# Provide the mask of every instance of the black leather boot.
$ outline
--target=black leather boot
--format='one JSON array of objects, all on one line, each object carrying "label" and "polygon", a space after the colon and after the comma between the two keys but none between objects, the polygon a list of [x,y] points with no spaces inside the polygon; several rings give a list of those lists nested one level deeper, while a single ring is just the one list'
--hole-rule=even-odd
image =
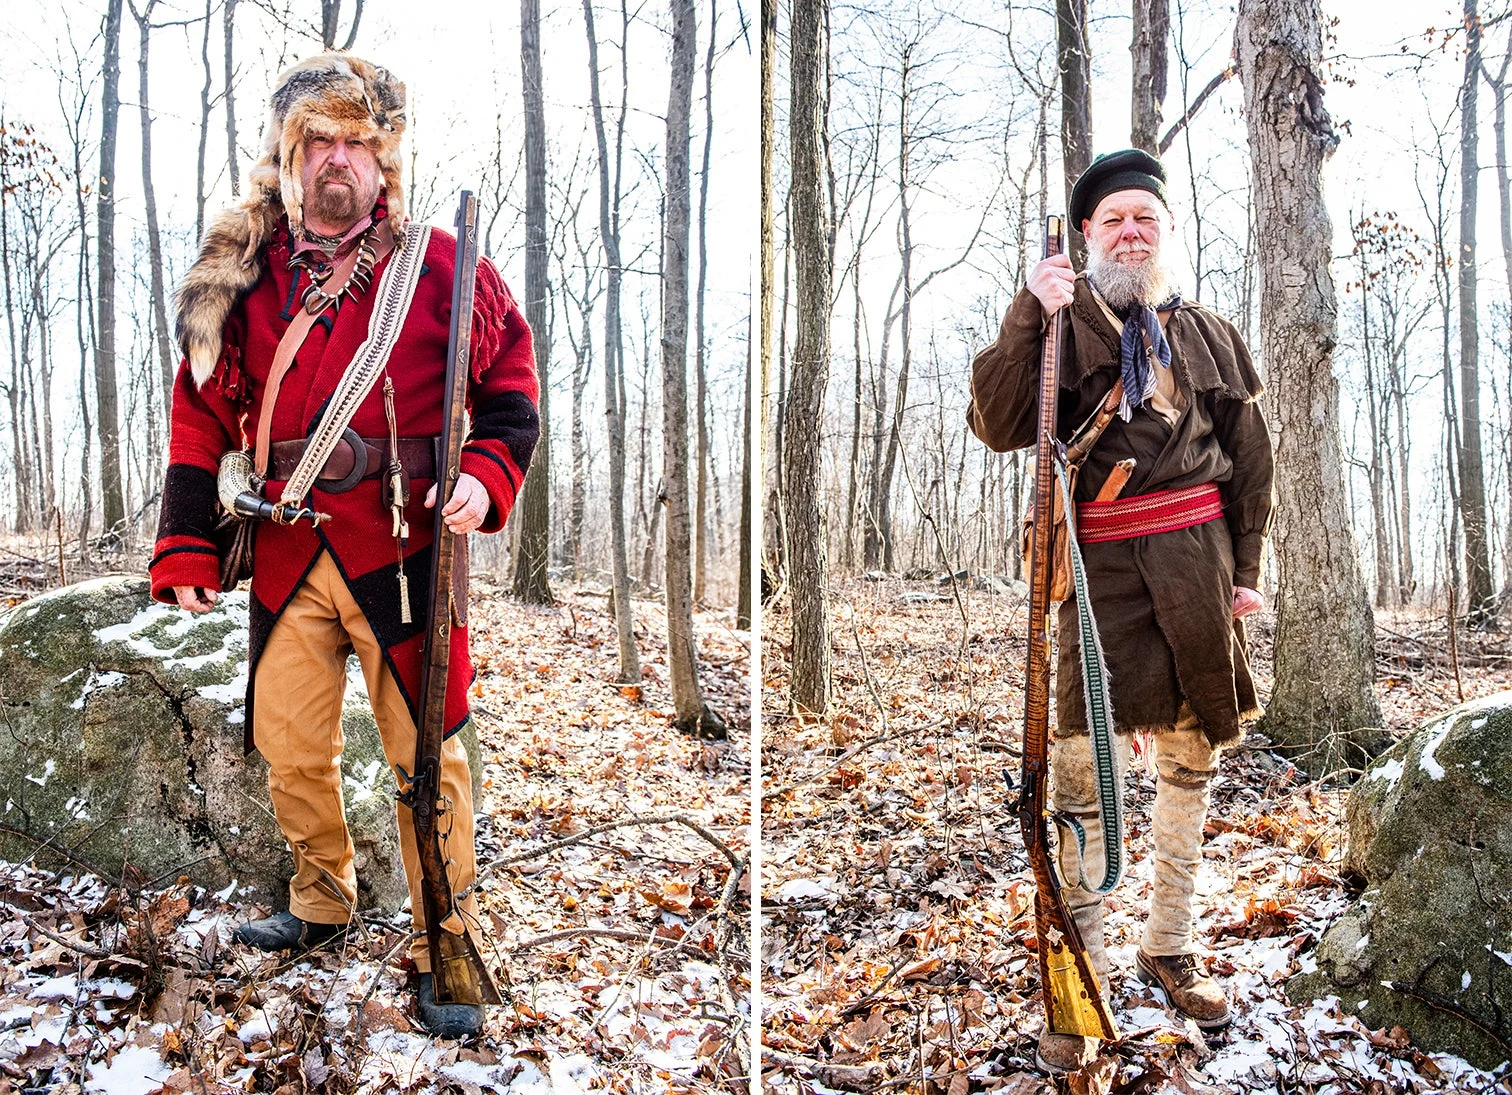
[{"label": "black leather boot", "polygon": [[288,911],[281,911],[261,920],[247,923],[234,930],[232,937],[233,942],[251,945],[265,951],[278,951],[298,947],[309,949],[345,933],[347,925],[308,922]]},{"label": "black leather boot", "polygon": [[484,1009],[482,1005],[455,1003],[437,1003],[435,999],[434,979],[432,973],[420,973],[417,991],[418,1016],[422,1027],[430,1034],[440,1038],[457,1039],[475,1036],[483,1029]]}]

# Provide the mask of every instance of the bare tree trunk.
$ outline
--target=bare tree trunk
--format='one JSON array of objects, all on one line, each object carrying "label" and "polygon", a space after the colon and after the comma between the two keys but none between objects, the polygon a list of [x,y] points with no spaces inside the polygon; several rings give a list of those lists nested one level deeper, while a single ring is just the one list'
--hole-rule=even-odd
[{"label": "bare tree trunk", "polygon": [[634,633],[629,583],[628,552],[624,505],[625,483],[625,413],[623,343],[621,324],[621,296],[622,268],[618,225],[619,207],[618,176],[611,186],[608,148],[599,83],[597,42],[591,0],[583,0],[589,50],[590,85],[599,169],[599,212],[600,234],[606,262],[606,304],[604,338],[605,405],[608,436],[612,587],[618,643],[619,683],[639,683],[640,667]]},{"label": "bare tree trunk", "polygon": [[235,113],[235,72],[233,55],[234,17],[237,0],[224,0],[223,18],[224,70],[225,90],[224,94],[227,146],[227,160],[233,196],[240,196],[240,182],[238,153],[236,145],[237,131]]},{"label": "bare tree trunk", "polygon": [[[774,325],[775,288],[775,191],[773,177],[775,134],[775,69],[778,46],[778,0],[761,0],[760,91],[759,293],[758,310],[760,418],[759,431],[763,453],[772,428],[770,400],[773,358],[772,334]],[[765,479],[765,459],[758,463],[755,479]],[[774,482],[780,486],[780,477],[774,476]]]},{"label": "bare tree trunk", "polygon": [[[1087,0],[1056,0],[1059,69],[1062,93],[1062,135],[1064,194],[1068,202],[1075,181],[1089,166],[1092,158],[1091,65]],[[1080,232],[1080,224],[1072,225],[1070,254],[1079,269],[1085,261],[1085,244]]]},{"label": "bare tree trunk", "polygon": [[1279,575],[1275,648],[1275,683],[1263,730],[1284,749],[1309,752],[1311,768],[1354,764],[1385,746],[1374,688],[1374,627],[1347,509],[1339,432],[1337,382],[1331,369],[1336,342],[1336,301],[1329,266],[1332,234],[1321,190],[1321,165],[1339,142],[1322,101],[1321,63],[1322,41],[1318,0],[1241,0],[1236,40],[1252,160],[1258,236],[1273,242],[1263,253],[1261,317],[1262,353],[1271,381],[1269,406],[1276,437],[1276,480],[1280,489],[1275,538]]},{"label": "bare tree trunk", "polygon": [[1133,40],[1131,46],[1133,66],[1131,113],[1131,145],[1158,156],[1158,137],[1162,121],[1162,108],[1167,89],[1168,62],[1167,43],[1170,27],[1169,0],[1133,0]]},{"label": "bare tree trunk", "polygon": [[142,175],[148,236],[151,305],[154,324],[154,344],[163,382],[163,399],[165,409],[171,406],[174,372],[174,364],[167,321],[162,248],[152,171],[151,114],[149,100],[149,59],[151,15],[159,0],[148,0],[140,14],[132,2],[130,8],[139,28],[139,78],[138,105],[141,134]]},{"label": "bare tree trunk", "polygon": [[119,108],[119,46],[124,0],[108,0],[105,28],[105,56],[103,74],[101,137],[97,198],[98,295],[98,338],[95,357],[95,388],[101,450],[101,476],[104,534],[111,542],[124,534],[125,508],[122,480],[116,374],[115,325],[115,163]]},{"label": "bare tree trunk", "polygon": [[[340,16],[343,0],[321,0],[321,11],[322,15],[321,34],[322,42],[325,49],[335,49],[340,23]],[[345,40],[339,48],[343,50],[350,50],[354,45],[364,7],[364,0],[354,0],[353,20]]]},{"label": "bare tree trunk", "polygon": [[[1500,237],[1509,292],[1512,292],[1512,176],[1509,172],[1506,135],[1506,98],[1508,69],[1512,62],[1512,31],[1509,31],[1508,45],[1499,74],[1495,79],[1488,79],[1494,91],[1494,130],[1496,153],[1496,179],[1498,188]],[[1503,589],[1499,599],[1504,605],[1512,593],[1512,586]],[[1504,554],[1512,565],[1512,549]],[[1509,453],[1509,468],[1512,468],[1512,453]]]},{"label": "bare tree trunk", "polygon": [[895,471],[908,395],[912,361],[911,322],[913,290],[912,267],[913,251],[909,173],[912,148],[911,120],[909,114],[912,70],[911,45],[904,49],[900,67],[899,110],[899,147],[898,172],[900,281],[902,300],[900,312],[901,334],[901,364],[894,395],[894,411],[890,425],[878,496],[877,521],[882,547],[882,567],[891,573],[895,566],[893,535],[891,523],[891,487]]},{"label": "bare tree trunk", "polygon": [[196,165],[196,185],[195,194],[196,206],[195,239],[196,243],[203,238],[204,217],[206,200],[206,163],[213,80],[209,49],[213,0],[206,0],[201,55],[204,78],[200,101],[201,110]]},{"label": "bare tree trunk", "polygon": [[666,211],[663,244],[663,278],[661,340],[663,395],[663,473],[666,485],[665,550],[668,659],[675,709],[674,725],[684,733],[718,733],[718,719],[705,705],[698,678],[696,641],[693,626],[687,419],[688,250],[690,211],[690,112],[696,49],[696,18],[693,0],[671,0],[673,29],[671,79],[666,128]]},{"label": "bare tree trunk", "polygon": [[790,561],[788,578],[792,594],[792,652],[791,693],[793,708],[822,715],[828,710],[830,695],[830,642],[827,597],[827,531],[821,491],[822,461],[821,432],[830,361],[831,233],[825,182],[827,175],[826,97],[828,66],[826,34],[829,13],[827,0],[794,0],[791,11],[791,89],[792,234],[797,286],[797,326],[793,352],[784,461],[786,468],[785,497],[788,520]]},{"label": "bare tree trunk", "polygon": [[752,472],[753,413],[752,398],[752,368],[753,360],[750,341],[748,337],[744,383],[740,512],[739,568],[736,619],[736,629],[751,630],[754,616],[753,575],[754,564],[752,547],[754,535],[753,523],[755,482]]},{"label": "bare tree trunk", "polygon": [[693,595],[695,603],[702,604],[706,602],[706,573],[707,541],[709,533],[708,506],[710,469],[708,396],[706,374],[705,303],[708,267],[706,242],[708,179],[710,169],[713,121],[712,92],[712,72],[715,58],[717,26],[717,0],[710,0],[710,31],[705,66],[705,119],[698,219],[699,246],[695,330],[695,410],[697,429],[697,474],[694,519],[694,566]]},{"label": "bare tree trunk", "polygon": [[548,312],[549,276],[549,252],[546,228],[546,142],[540,44],[540,0],[521,0],[521,47],[525,132],[526,190],[526,260],[525,313],[534,337],[534,352],[540,390],[540,435],[516,508],[520,537],[512,588],[513,595],[528,603],[553,604],[548,574],[550,546],[549,371],[551,336]]},{"label": "bare tree trunk", "polygon": [[1464,531],[1466,592],[1465,607],[1470,626],[1486,626],[1494,619],[1495,613],[1489,558],[1480,417],[1476,248],[1476,218],[1478,206],[1478,97],[1482,29],[1475,0],[1465,0],[1464,13],[1467,49],[1460,103],[1461,147],[1460,252],[1458,258],[1460,361],[1460,444],[1456,455],[1459,473],[1461,514]]}]

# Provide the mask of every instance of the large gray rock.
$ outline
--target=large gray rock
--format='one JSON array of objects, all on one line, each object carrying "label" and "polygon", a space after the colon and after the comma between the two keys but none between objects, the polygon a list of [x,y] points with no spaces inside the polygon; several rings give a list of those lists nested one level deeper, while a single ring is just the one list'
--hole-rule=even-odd
[{"label": "large gray rock", "polygon": [[1458,707],[1432,720],[1372,762],[1349,799],[1347,869],[1366,879],[1361,897],[1326,931],[1312,959],[1287,987],[1294,1002],[1333,994],[1372,1028],[1402,1026],[1421,1049],[1456,1053],[1482,1068],[1492,1068],[1509,1057],[1504,1047],[1512,1042],[1512,691]]},{"label": "large gray rock", "polygon": [[[145,579],[112,576],[67,587],[20,604],[0,618],[0,681],[4,718],[0,726],[0,857],[15,859],[37,854],[39,846],[68,850],[108,875],[117,876],[128,862],[146,879],[187,874],[197,883],[219,891],[234,882],[247,899],[283,905],[292,858],[269,808],[266,763],[260,755],[243,756],[244,698],[247,669],[247,593],[224,594],[213,611],[197,616],[152,602]],[[351,661],[343,724],[346,744],[342,766],[347,815],[355,846],[360,905],[397,909],[407,896],[393,813],[393,785],[355,658]],[[469,753],[477,751],[469,728]]]}]

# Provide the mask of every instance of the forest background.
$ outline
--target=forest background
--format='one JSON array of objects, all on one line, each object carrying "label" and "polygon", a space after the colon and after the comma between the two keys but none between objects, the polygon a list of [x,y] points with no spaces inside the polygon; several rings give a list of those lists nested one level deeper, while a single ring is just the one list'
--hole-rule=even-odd
[{"label": "forest background", "polygon": [[[509,535],[476,544],[477,565],[502,573],[519,569],[521,525],[535,544],[549,542],[549,574],[606,578],[611,569],[609,434],[604,364],[607,346],[619,349],[610,381],[625,441],[624,512],[629,579],[640,590],[660,588],[664,565],[663,412],[679,398],[664,398],[662,280],[667,223],[666,126],[673,63],[680,66],[691,130],[689,262],[684,413],[696,534],[691,537],[696,598],[734,607],[742,453],[748,335],[750,230],[739,213],[753,204],[756,159],[740,121],[753,113],[754,48],[737,5],[714,2],[697,10],[695,38],[672,58],[674,11],[694,21],[694,5],[606,4],[593,9],[598,87],[591,87],[586,7],[403,5],[381,0],[144,0],[140,3],[66,1],[17,5],[7,14],[0,82],[3,272],[7,319],[0,369],[0,523],[16,532],[64,542],[70,560],[131,557],[151,545],[167,439],[166,388],[180,355],[171,341],[172,289],[195,254],[202,221],[236,200],[261,145],[267,98],[277,71],[324,46],[345,46],[390,68],[409,86],[406,178],[413,217],[450,229],[457,191],[472,188],[481,200],[482,247],[525,303],[529,190],[521,21],[534,9],[544,138],[541,313],[529,316],[548,376],[550,446],[538,449],[531,479],[549,478],[549,510],[523,499]],[[111,7],[120,11],[118,117],[106,120],[105,48]],[[114,304],[102,308],[100,216],[113,213]],[[101,198],[102,136],[114,142],[113,201]],[[596,98],[604,132],[608,217],[602,226]],[[605,332],[611,290],[622,293],[620,335]],[[101,398],[115,402],[118,443],[101,430]],[[102,461],[119,461],[119,500],[101,482]],[[603,226],[618,237],[619,265],[607,259]],[[622,290],[609,287],[611,266],[621,271]]]},{"label": "forest background", "polygon": [[[827,199],[833,213],[830,361],[821,428],[823,502],[831,563],[839,574],[932,567],[1020,577],[1016,546],[1030,453],[993,455],[964,429],[972,356],[995,337],[1003,312],[1041,252],[1043,214],[1064,211],[1062,86],[1056,17],[1084,11],[1090,154],[1133,144],[1135,11],[1163,9],[1170,29],[1153,121],[1178,232],[1165,249],[1181,293],[1232,319],[1261,358],[1259,265],[1276,242],[1258,237],[1241,84],[1234,65],[1234,6],[1202,0],[1169,3],[949,4],[870,0],[829,6]],[[1457,586],[1460,607],[1500,609],[1511,579],[1512,351],[1508,337],[1512,277],[1504,123],[1509,55],[1505,11],[1340,0],[1324,4],[1323,101],[1340,144],[1324,167],[1340,339],[1333,355],[1348,510],[1370,594],[1378,607],[1439,604]],[[773,226],[772,355],[767,374],[767,554],[781,560],[786,544],[783,455],[799,307],[793,264],[788,21],[777,21]],[[1483,561],[1468,590],[1463,507],[1484,507]],[[1467,68],[1467,26],[1477,26],[1477,56]],[[1464,497],[1467,476],[1478,480],[1481,501]],[[1472,274],[1466,301],[1462,267]]]}]

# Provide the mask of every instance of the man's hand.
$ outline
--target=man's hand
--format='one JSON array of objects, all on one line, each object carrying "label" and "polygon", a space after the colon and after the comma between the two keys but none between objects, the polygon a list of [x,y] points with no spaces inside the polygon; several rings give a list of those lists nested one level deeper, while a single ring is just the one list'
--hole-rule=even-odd
[{"label": "man's hand", "polygon": [[1258,611],[1264,606],[1264,599],[1260,592],[1245,587],[1234,586],[1233,591],[1233,618],[1240,618]]},{"label": "man's hand", "polygon": [[1071,303],[1074,294],[1075,272],[1069,257],[1064,253],[1043,259],[1034,266],[1028,278],[1027,287],[1040,302],[1047,315]]},{"label": "man's hand", "polygon": [[[460,473],[452,496],[442,511],[448,529],[457,534],[463,534],[473,531],[482,525],[490,509],[491,501],[485,488],[476,478],[466,473]],[[428,493],[424,503],[427,508],[434,508],[437,495],[437,485],[433,484]]]},{"label": "man's hand", "polygon": [[195,586],[174,586],[173,591],[178,604],[182,609],[196,613],[202,613],[210,611],[216,603],[219,595],[217,591]]}]

